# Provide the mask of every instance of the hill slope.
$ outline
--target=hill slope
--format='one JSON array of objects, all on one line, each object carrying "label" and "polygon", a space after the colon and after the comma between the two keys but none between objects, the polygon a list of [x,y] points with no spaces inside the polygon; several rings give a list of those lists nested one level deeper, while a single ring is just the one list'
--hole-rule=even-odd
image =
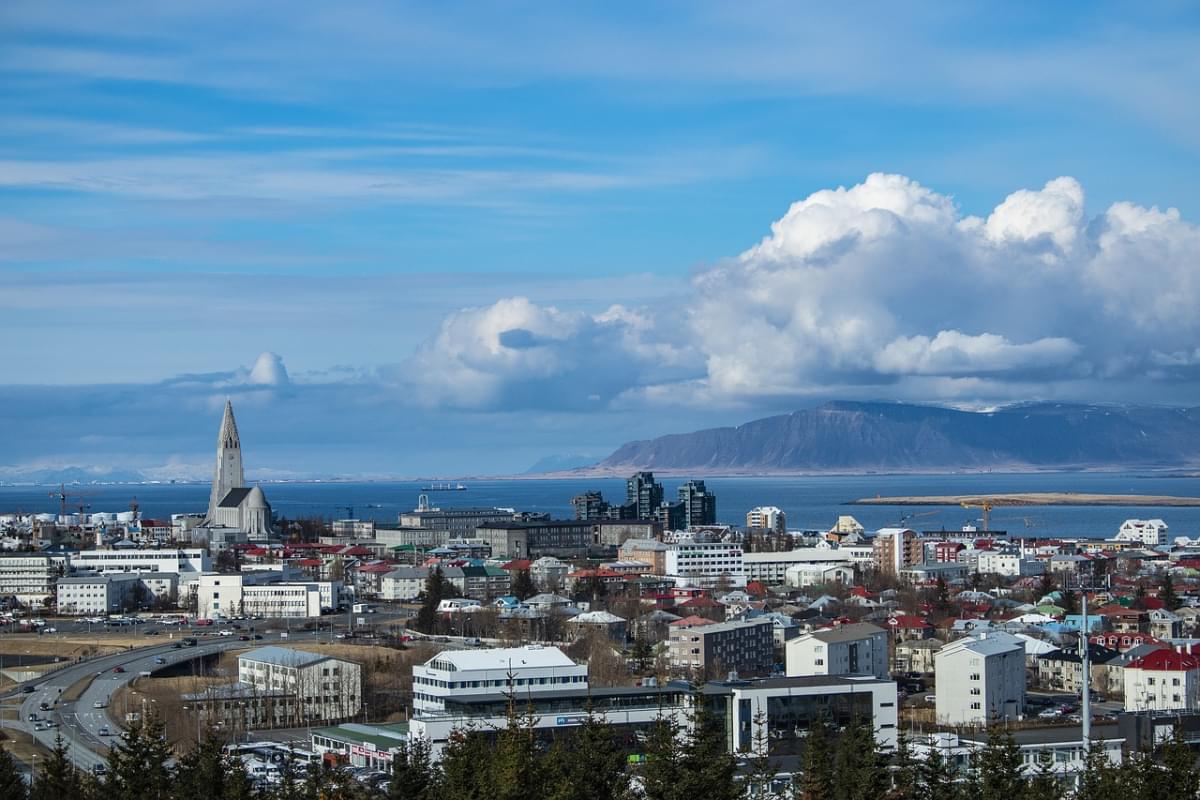
[{"label": "hill slope", "polygon": [[736,427],[711,429],[624,444],[597,466],[601,468],[680,470],[714,473],[861,470],[908,470],[977,468],[1170,467],[1200,464],[1200,408],[1180,409],[1153,407],[1097,406],[1061,404],[1023,404],[984,413],[906,404],[835,402],[810,410],[756,420]]}]

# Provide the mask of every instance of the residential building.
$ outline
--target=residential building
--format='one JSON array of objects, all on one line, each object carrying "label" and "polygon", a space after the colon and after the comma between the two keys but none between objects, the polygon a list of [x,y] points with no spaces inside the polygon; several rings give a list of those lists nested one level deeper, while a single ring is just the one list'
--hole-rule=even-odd
[{"label": "residential building", "polygon": [[707,490],[703,480],[690,480],[678,489],[678,497],[684,508],[684,527],[691,529],[700,526],[716,524],[716,496]]},{"label": "residential building", "polygon": [[610,505],[603,498],[600,491],[586,491],[572,498],[571,503],[574,509],[574,519],[581,521],[594,521],[604,519],[609,515]]},{"label": "residential building", "polygon": [[380,598],[384,600],[408,602],[417,600],[423,593],[431,570],[426,567],[402,567],[387,573],[382,577]]},{"label": "residential building", "polygon": [[569,564],[551,556],[544,556],[530,563],[530,576],[537,588],[543,591],[553,591],[563,587],[567,575],[571,569]]},{"label": "residential building", "polygon": [[628,633],[628,623],[624,618],[602,610],[584,612],[572,618],[567,625],[581,638],[593,632],[597,632],[607,637],[617,643],[623,645],[627,639]]},{"label": "residential building", "polygon": [[822,675],[853,676],[871,676],[885,680],[889,675],[888,635],[884,629],[868,623],[840,625],[803,634],[786,643],[786,675],[791,676]]},{"label": "residential building", "polygon": [[238,682],[256,691],[285,693],[289,701],[275,704],[278,725],[302,725],[317,721],[328,721],[351,718],[362,709],[362,681],[361,666],[356,662],[287,647],[267,646],[254,649],[238,656]]},{"label": "residential building", "polygon": [[1171,649],[1158,649],[1127,664],[1125,668],[1125,711],[1200,711],[1200,657],[1175,651]]},{"label": "residential building", "polygon": [[916,639],[897,643],[895,647],[894,668],[897,673],[913,673],[930,674],[935,672],[935,655],[944,647],[944,642],[935,638],[928,639]]},{"label": "residential building", "polygon": [[873,559],[875,568],[882,573],[897,575],[906,567],[923,562],[923,546],[917,533],[911,529],[893,528],[886,528],[878,530],[873,541]]},{"label": "residential building", "polygon": [[1161,639],[1180,638],[1183,634],[1183,619],[1178,615],[1167,609],[1153,609],[1148,612],[1150,634]]},{"label": "residential building", "polygon": [[[395,528],[376,528],[374,540],[388,547],[411,547],[421,550],[426,550],[446,546],[452,537],[449,529],[417,526],[404,526]],[[474,528],[470,528],[469,534],[473,535]]]},{"label": "residential building", "polygon": [[704,542],[683,540],[673,545],[666,551],[664,561],[664,574],[674,579],[677,585],[683,587],[714,588],[724,585],[732,589],[746,586],[741,543],[731,542]]},{"label": "residential building", "polygon": [[846,564],[837,563],[819,564],[798,564],[791,566],[786,570],[784,584],[790,587],[803,588],[838,583],[849,585],[854,582],[854,570]]},{"label": "residential building", "polygon": [[761,675],[770,672],[774,662],[774,625],[772,620],[763,618],[732,622],[703,624],[694,616],[670,624],[668,651],[672,668],[679,671],[696,672],[708,676],[723,675],[730,671],[748,675]]},{"label": "residential building", "polygon": [[933,585],[940,579],[946,583],[950,583],[968,578],[969,570],[965,564],[955,563],[925,563],[907,566],[900,570],[899,575],[902,579],[918,585]]},{"label": "residential building", "polygon": [[953,725],[986,724],[999,720],[1017,720],[1023,712],[1026,686],[1025,648],[1011,641],[981,633],[946,644],[935,656],[936,692],[936,715],[939,722]]},{"label": "residential building", "polygon": [[634,560],[643,562],[649,565],[652,574],[661,575],[665,574],[666,568],[666,553],[671,550],[673,546],[654,539],[628,539],[619,547],[619,559],[624,560]]},{"label": "residential building", "polygon": [[476,529],[481,525],[492,523],[500,523],[514,520],[515,512],[511,509],[470,507],[458,508],[433,508],[423,503],[416,510],[399,514],[399,528],[422,528],[449,532],[447,539],[467,539],[474,538]]},{"label": "residential building", "polygon": [[48,555],[42,554],[22,553],[18,554],[0,556],[0,598],[14,598],[23,605],[39,605],[56,593],[55,585],[62,568]]},{"label": "residential building", "polygon": [[777,507],[771,506],[761,506],[751,509],[746,516],[746,528],[767,530],[779,534],[786,534],[786,513]]},{"label": "residential building", "polygon": [[567,689],[586,689],[588,680],[587,664],[577,665],[558,648],[528,645],[524,647],[475,650],[445,650],[423,664],[413,666],[413,681],[414,713],[421,714],[445,711],[447,698],[459,699],[474,696],[493,696],[514,693],[523,701]]},{"label": "residential building", "polygon": [[350,518],[331,521],[330,527],[332,534],[336,537],[345,537],[353,539],[374,539],[376,532],[376,523],[372,520]]},{"label": "residential building", "polygon": [[980,553],[977,568],[980,573],[1000,575],[1006,577],[1024,577],[1034,575],[1042,575],[1045,571],[1045,565],[1043,561],[1023,557],[1020,553],[1012,552],[985,551]]},{"label": "residential building", "polygon": [[141,578],[135,574],[115,574],[60,578],[57,582],[57,607],[60,614],[69,615],[105,614],[136,608],[140,601]]},{"label": "residential building", "polygon": [[576,558],[586,556],[592,540],[592,523],[586,521],[545,520],[528,522],[493,522],[481,524],[475,531],[475,537],[491,546],[491,557],[507,559],[536,559],[548,555],[563,558]]},{"label": "residential building", "polygon": [[1152,519],[1148,520],[1136,519],[1127,519],[1120,527],[1114,540],[1125,542],[1136,542],[1152,548],[1160,546],[1167,543],[1168,526],[1162,519]]},{"label": "residential building", "polygon": [[626,505],[632,507],[634,518],[643,520],[654,519],[664,499],[662,484],[655,482],[653,472],[637,472],[627,480],[627,496]]}]

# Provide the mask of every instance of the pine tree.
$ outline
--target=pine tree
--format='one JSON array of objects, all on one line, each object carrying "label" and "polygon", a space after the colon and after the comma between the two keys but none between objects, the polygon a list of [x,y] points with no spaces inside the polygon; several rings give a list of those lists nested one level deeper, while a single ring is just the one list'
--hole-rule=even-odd
[{"label": "pine tree", "polygon": [[979,800],[1012,800],[1021,796],[1024,790],[1023,768],[1021,752],[1012,735],[1007,729],[993,727],[988,736],[986,745],[978,757],[978,773],[980,785]]},{"label": "pine tree", "polygon": [[594,714],[589,707],[587,716],[579,728],[573,731],[569,741],[559,744],[544,760],[542,772],[547,785],[553,788],[550,800],[620,800],[631,797],[630,780],[625,758],[617,743],[612,726],[604,719]]},{"label": "pine tree", "polygon": [[28,796],[28,788],[26,782],[17,765],[16,759],[0,744],[0,798],[7,800],[26,800]]},{"label": "pine tree", "polygon": [[956,780],[956,772],[952,764],[946,760],[938,747],[934,744],[930,749],[929,754],[919,768],[918,796],[919,800],[955,800],[959,795]]},{"label": "pine tree", "polygon": [[438,566],[432,570],[427,578],[421,607],[418,612],[415,623],[417,629],[427,634],[434,632],[437,620],[437,609],[446,592],[446,583],[442,569]]},{"label": "pine tree", "polygon": [[388,796],[389,800],[431,800],[437,784],[435,769],[431,759],[429,745],[421,738],[411,738],[393,758],[392,778],[389,787]]},{"label": "pine tree", "polygon": [[769,739],[767,735],[767,721],[765,712],[760,709],[753,717],[752,755],[749,761],[750,770],[746,778],[747,788],[747,795],[750,800],[775,800],[780,795],[772,789],[778,770],[778,765],[770,756]]},{"label": "pine tree", "polygon": [[671,718],[661,717],[654,724],[649,733],[646,746],[646,761],[641,770],[643,792],[646,800],[691,800],[678,793],[679,782],[683,769],[683,755],[679,740],[679,727]]},{"label": "pine tree", "polygon": [[892,787],[888,797],[892,800],[916,800],[919,787],[919,772],[918,767],[914,759],[908,738],[902,731],[899,735],[893,765],[891,780]]},{"label": "pine tree", "polygon": [[529,570],[525,569],[523,570],[516,570],[513,575],[510,588],[510,592],[520,600],[523,601],[537,592]]},{"label": "pine tree", "polygon": [[254,800],[258,794],[243,761],[239,758],[226,759],[227,769],[222,793],[220,796],[222,800]]},{"label": "pine tree", "polygon": [[1025,790],[1022,796],[1022,800],[1063,800],[1064,795],[1063,786],[1053,769],[1053,755],[1048,751],[1040,751],[1038,755],[1035,769],[1033,773],[1027,780]]},{"label": "pine tree", "polygon": [[856,717],[845,729],[840,737],[834,761],[837,779],[834,785],[834,800],[877,800],[886,793],[889,783],[886,766],[878,751],[871,726]]},{"label": "pine tree", "polygon": [[105,784],[105,795],[115,800],[134,798],[141,800],[170,800],[174,782],[167,765],[172,756],[163,734],[163,724],[156,716],[150,716],[143,722],[132,722],[117,746],[111,749],[109,755],[109,777]]},{"label": "pine tree", "polygon": [[456,730],[451,733],[440,763],[441,776],[435,796],[440,800],[487,800],[491,797],[490,774],[489,766],[492,753],[491,749],[481,735],[471,730]]},{"label": "pine tree", "polygon": [[173,794],[174,800],[207,800],[223,797],[227,765],[225,760],[221,742],[209,734],[178,761],[177,771]]},{"label": "pine tree", "polygon": [[1181,602],[1175,590],[1173,583],[1173,579],[1169,571],[1164,573],[1162,584],[1159,594],[1159,599],[1161,599],[1167,609],[1171,611],[1177,610],[1180,606]]},{"label": "pine tree", "polygon": [[531,709],[521,712],[517,710],[515,695],[510,693],[509,698],[506,727],[498,733],[497,742],[490,761],[492,796],[498,800],[529,800],[535,797],[542,786],[542,781],[536,737],[536,720]]},{"label": "pine tree", "polygon": [[1172,740],[1162,748],[1163,773],[1160,777],[1162,785],[1158,796],[1162,798],[1195,798],[1200,791],[1200,774],[1197,770],[1193,753],[1183,737],[1180,729],[1177,725]]},{"label": "pine tree", "polygon": [[693,711],[691,722],[691,730],[682,751],[681,764],[682,768],[678,788],[679,796],[685,798],[703,797],[707,800],[739,800],[742,796],[741,787],[736,783],[737,762],[729,751],[725,729],[721,721],[715,718],[702,701],[698,701]]},{"label": "pine tree", "polygon": [[1119,778],[1117,771],[1109,760],[1102,744],[1092,741],[1089,745],[1085,759],[1084,768],[1079,776],[1079,781],[1074,796],[1074,800],[1118,800],[1122,797]]},{"label": "pine tree", "polygon": [[82,790],[81,776],[68,757],[67,745],[59,734],[55,740],[55,744],[49,756],[39,770],[30,793],[31,800],[63,800],[80,797]]},{"label": "pine tree", "polygon": [[831,746],[828,727],[824,719],[818,717],[811,722],[802,756],[800,777],[797,782],[797,795],[800,800],[833,800],[834,783]]}]

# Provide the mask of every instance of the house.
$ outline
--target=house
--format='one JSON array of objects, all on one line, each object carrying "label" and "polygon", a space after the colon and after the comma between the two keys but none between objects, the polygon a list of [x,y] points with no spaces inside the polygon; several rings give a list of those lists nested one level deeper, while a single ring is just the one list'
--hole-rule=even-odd
[{"label": "house", "polygon": [[1180,616],[1165,608],[1150,610],[1147,615],[1149,622],[1149,631],[1153,636],[1163,639],[1180,638],[1183,634],[1183,620]]},{"label": "house", "polygon": [[936,632],[932,623],[924,617],[910,614],[896,614],[888,619],[888,624],[897,642],[915,639],[932,638]]},{"label": "house", "polygon": [[[1044,689],[1049,689],[1075,693],[1081,692],[1083,685],[1082,659],[1079,647],[1065,647],[1042,655],[1037,660],[1037,673],[1039,685]],[[1108,672],[1105,665],[1119,655],[1117,651],[1089,642],[1088,646],[1089,672],[1093,684],[1108,682]]]},{"label": "house", "polygon": [[628,630],[627,621],[621,617],[601,610],[582,613],[571,619],[568,625],[575,632],[578,637],[582,638],[593,632],[598,632],[619,644],[623,644],[627,640]]},{"label": "house", "polygon": [[769,673],[774,663],[774,643],[773,624],[771,620],[760,618],[744,621],[718,623],[699,617],[691,616],[670,624],[668,651],[672,668],[679,671],[693,671],[712,676],[721,675],[731,671],[749,675]]},{"label": "house", "polygon": [[1141,711],[1200,710],[1200,657],[1167,649],[1158,649],[1127,664],[1125,668],[1125,710],[1133,712]]},{"label": "house", "polygon": [[811,675],[873,676],[884,680],[889,676],[888,635],[885,629],[867,623],[847,624],[803,634],[786,643],[786,673],[789,677]]},{"label": "house", "polygon": [[916,673],[929,674],[935,671],[935,655],[944,647],[944,642],[935,638],[915,639],[897,643],[895,647],[895,671],[902,673]]},{"label": "house", "polygon": [[935,655],[936,693],[936,715],[939,722],[952,725],[985,724],[998,720],[1016,720],[1022,715],[1024,708],[1026,681],[1024,648],[1004,637],[994,636],[984,632],[975,637],[961,639],[946,645]]}]

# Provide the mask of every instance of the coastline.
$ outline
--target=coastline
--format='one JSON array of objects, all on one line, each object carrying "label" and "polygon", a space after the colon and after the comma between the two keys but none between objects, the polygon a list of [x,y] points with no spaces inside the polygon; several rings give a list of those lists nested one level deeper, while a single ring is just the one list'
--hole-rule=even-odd
[{"label": "coastline", "polygon": [[1200,507],[1200,497],[1148,495],[1093,494],[1048,492],[1044,493],[1029,493],[966,495],[906,496],[863,498],[848,502],[847,505],[899,506],[959,506],[965,504],[973,506],[989,503],[994,507],[1035,506],[1134,506],[1157,507]]}]

